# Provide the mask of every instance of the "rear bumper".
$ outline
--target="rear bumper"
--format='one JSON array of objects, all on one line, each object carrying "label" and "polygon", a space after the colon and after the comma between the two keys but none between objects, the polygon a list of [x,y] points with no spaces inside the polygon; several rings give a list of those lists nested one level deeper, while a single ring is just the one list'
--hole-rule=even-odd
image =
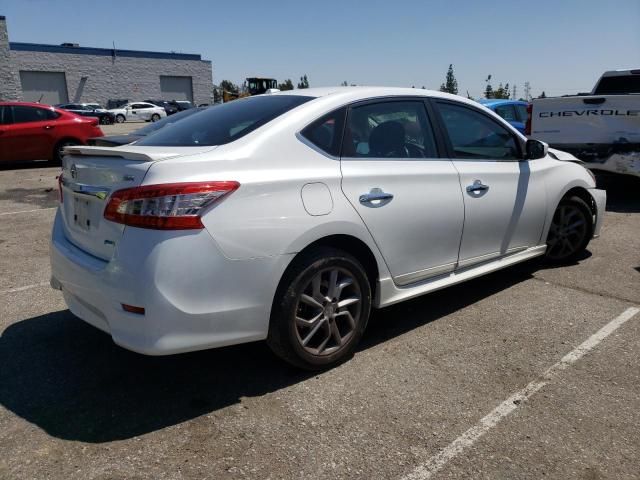
[{"label": "rear bumper", "polygon": [[604,217],[604,213],[606,209],[606,191],[598,189],[588,189],[589,192],[594,200],[596,207],[596,221],[594,227],[593,237],[596,238],[600,235],[602,224]]},{"label": "rear bumper", "polygon": [[[67,240],[60,214],[56,214],[51,245],[52,287],[60,289],[71,312],[88,323],[110,334],[116,343],[130,350],[149,355],[165,355],[266,339],[272,299],[279,279],[290,259],[290,255],[240,261],[230,260],[223,256],[206,230],[194,232],[166,232],[133,228],[126,228],[111,261],[104,261],[88,254]],[[124,311],[122,303],[145,308],[144,315]]]}]

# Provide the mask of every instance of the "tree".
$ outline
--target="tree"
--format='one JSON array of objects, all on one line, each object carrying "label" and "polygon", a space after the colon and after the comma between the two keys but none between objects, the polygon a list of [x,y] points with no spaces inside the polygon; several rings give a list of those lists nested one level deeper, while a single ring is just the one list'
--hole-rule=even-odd
[{"label": "tree", "polygon": [[278,89],[282,91],[293,90],[294,88],[294,86],[291,79],[287,79],[282,83],[278,84]]},{"label": "tree", "polygon": [[349,85],[347,81],[344,81],[339,85],[345,87]]},{"label": "tree", "polygon": [[238,93],[239,91],[239,87],[235,84],[232,82],[228,80],[222,80],[220,83],[219,88],[223,90],[223,91],[227,91],[233,93]]},{"label": "tree", "polygon": [[504,84],[500,83],[497,89],[493,92],[493,97],[491,98],[500,99],[509,99],[510,97],[511,92],[510,91],[509,85],[507,82],[504,86],[502,85]]},{"label": "tree", "polygon": [[300,81],[296,87],[300,89],[309,88],[309,83],[307,75],[306,74],[301,77],[300,76]]},{"label": "tree", "polygon": [[485,81],[486,85],[485,90],[485,98],[489,99],[494,98],[494,92],[492,86],[490,82],[492,77],[490,73]]},{"label": "tree", "polygon": [[213,87],[213,102],[216,103],[221,103],[223,99],[222,95],[222,91],[220,87],[215,85]]},{"label": "tree", "polygon": [[445,83],[441,84],[440,91],[449,93],[454,94],[458,94],[458,84],[454,74],[452,64],[450,64],[446,75],[446,79]]},{"label": "tree", "polygon": [[547,98],[545,91],[542,91],[541,95],[537,98]]}]

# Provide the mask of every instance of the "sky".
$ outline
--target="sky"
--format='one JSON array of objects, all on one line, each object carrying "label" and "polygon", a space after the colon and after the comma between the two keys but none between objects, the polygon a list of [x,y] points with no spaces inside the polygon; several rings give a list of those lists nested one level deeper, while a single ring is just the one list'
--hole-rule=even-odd
[{"label": "sky", "polygon": [[0,0],[0,15],[6,15],[10,41],[55,44],[71,42],[86,46],[127,49],[195,53],[212,62],[214,85],[225,78],[239,84],[248,76],[264,76],[297,82],[304,73],[308,76],[311,86],[334,86],[344,81],[360,85],[413,86],[437,89],[444,80],[448,66],[452,63],[461,93],[479,97],[483,93],[487,76],[491,74],[494,88],[501,82],[517,86],[517,96],[523,96],[525,82],[529,81],[534,97],[544,91],[548,96],[590,91],[603,71],[621,68],[640,68],[640,0],[568,0],[454,1],[384,0],[262,1],[244,0],[233,2],[174,0]]}]

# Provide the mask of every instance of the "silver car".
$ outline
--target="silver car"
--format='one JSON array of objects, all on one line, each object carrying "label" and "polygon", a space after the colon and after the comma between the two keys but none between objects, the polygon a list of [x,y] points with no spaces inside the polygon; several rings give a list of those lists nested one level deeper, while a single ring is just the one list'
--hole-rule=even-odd
[{"label": "silver car", "polygon": [[129,145],[113,148],[68,146],[60,182],[61,201],[53,229],[51,254],[53,287],[61,290],[72,313],[110,334],[118,345],[145,354],[162,355],[265,339],[276,354],[293,364],[308,369],[326,368],[350,357],[362,337],[372,308],[381,308],[536,257],[559,263],[579,259],[591,238],[599,233],[605,204],[605,192],[596,189],[592,175],[580,165],[550,157],[544,143],[528,140],[488,109],[460,97],[424,90],[389,88],[349,87],[290,91],[242,99],[208,109]]}]

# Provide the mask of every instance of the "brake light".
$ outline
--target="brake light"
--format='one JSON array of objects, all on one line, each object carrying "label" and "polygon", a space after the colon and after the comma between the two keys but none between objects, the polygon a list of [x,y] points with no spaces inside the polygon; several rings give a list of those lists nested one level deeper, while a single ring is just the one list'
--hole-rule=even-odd
[{"label": "brake light", "polygon": [[112,194],[104,212],[104,217],[108,220],[130,226],[143,228],[172,230],[185,229],[202,229],[201,215],[206,208],[220,201],[239,187],[239,183],[234,181],[219,181],[215,182],[199,182],[164,184],[136,187],[117,191]]},{"label": "brake light", "polygon": [[530,102],[527,106],[527,119],[525,125],[525,135],[531,135],[532,112],[533,105]]}]

